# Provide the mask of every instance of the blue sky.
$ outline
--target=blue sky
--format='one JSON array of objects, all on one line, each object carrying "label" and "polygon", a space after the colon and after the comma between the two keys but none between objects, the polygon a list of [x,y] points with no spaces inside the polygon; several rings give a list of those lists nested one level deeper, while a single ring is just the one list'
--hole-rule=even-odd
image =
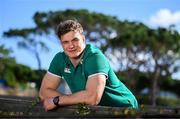
[{"label": "blue sky", "polygon": [[[11,48],[15,51],[12,54],[16,59],[18,63],[21,63],[29,66],[33,68],[37,68],[37,63],[35,58],[28,52],[24,50],[18,49],[16,46],[16,42],[13,38],[9,39],[2,37],[2,33],[12,28],[25,28],[32,27],[35,25],[32,18],[35,12],[39,11],[44,12],[61,10],[72,9],[85,9],[108,15],[115,16],[120,20],[125,20],[142,22],[150,27],[155,28],[159,26],[167,27],[171,24],[175,24],[178,31],[180,31],[180,7],[177,5],[180,5],[180,0],[1,0],[0,3],[0,44],[4,44],[7,48]],[[60,45],[56,42],[48,42],[52,50],[48,53],[41,52],[41,59],[43,68],[47,69],[51,60],[56,53],[61,50]]]}]

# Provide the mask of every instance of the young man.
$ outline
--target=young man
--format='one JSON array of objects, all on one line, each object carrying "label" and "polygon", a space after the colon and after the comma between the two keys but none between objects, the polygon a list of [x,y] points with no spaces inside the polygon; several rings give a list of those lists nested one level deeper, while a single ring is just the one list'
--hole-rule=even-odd
[{"label": "young man", "polygon": [[[117,78],[110,65],[107,59],[100,50],[96,48],[91,45],[85,45],[85,37],[83,34],[83,29],[81,25],[77,22],[72,20],[68,20],[59,24],[57,31],[57,34],[61,42],[64,52],[60,52],[55,55],[46,74],[43,79],[39,94],[41,99],[43,102],[45,110],[51,110],[57,106],[66,105],[71,105],[80,103],[84,103],[88,105],[95,105],[110,106],[123,107],[138,108],[137,100],[127,87]],[[61,80],[65,80],[69,86],[71,90],[72,94],[66,95],[61,93],[56,90],[60,84]]]}]

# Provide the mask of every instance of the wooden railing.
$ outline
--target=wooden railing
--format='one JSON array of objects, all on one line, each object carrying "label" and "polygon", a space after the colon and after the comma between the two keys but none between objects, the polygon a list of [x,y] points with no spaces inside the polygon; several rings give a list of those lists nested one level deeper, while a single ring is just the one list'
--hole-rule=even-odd
[{"label": "wooden railing", "polygon": [[6,96],[0,96],[0,117],[7,118],[15,117],[18,118],[46,118],[117,118],[121,117],[134,118],[155,118],[153,117],[159,118],[157,117],[166,118],[176,118],[180,117],[180,108],[178,107],[174,108],[166,107],[159,107],[145,106],[141,105],[137,110],[132,109],[115,107],[95,106],[88,106],[81,104],[77,105],[60,107],[51,111],[46,112],[43,107],[39,99],[40,98],[32,97],[26,97]]}]

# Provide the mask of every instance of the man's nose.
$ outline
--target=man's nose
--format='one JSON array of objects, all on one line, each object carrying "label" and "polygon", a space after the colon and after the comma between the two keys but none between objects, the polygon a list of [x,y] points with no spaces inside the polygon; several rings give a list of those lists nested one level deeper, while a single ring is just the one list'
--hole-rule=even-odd
[{"label": "man's nose", "polygon": [[75,47],[74,46],[73,42],[69,42],[69,47],[71,48]]}]

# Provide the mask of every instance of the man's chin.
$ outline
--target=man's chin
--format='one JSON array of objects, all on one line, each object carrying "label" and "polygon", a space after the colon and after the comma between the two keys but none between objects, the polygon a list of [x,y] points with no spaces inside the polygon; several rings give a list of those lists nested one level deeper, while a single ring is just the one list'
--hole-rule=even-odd
[{"label": "man's chin", "polygon": [[78,59],[79,57],[79,55],[69,55],[69,58],[74,59]]},{"label": "man's chin", "polygon": [[75,53],[77,54],[73,53],[75,54],[69,54],[71,53],[67,54],[69,58],[74,59],[79,59],[79,58],[81,55],[81,53]]}]

